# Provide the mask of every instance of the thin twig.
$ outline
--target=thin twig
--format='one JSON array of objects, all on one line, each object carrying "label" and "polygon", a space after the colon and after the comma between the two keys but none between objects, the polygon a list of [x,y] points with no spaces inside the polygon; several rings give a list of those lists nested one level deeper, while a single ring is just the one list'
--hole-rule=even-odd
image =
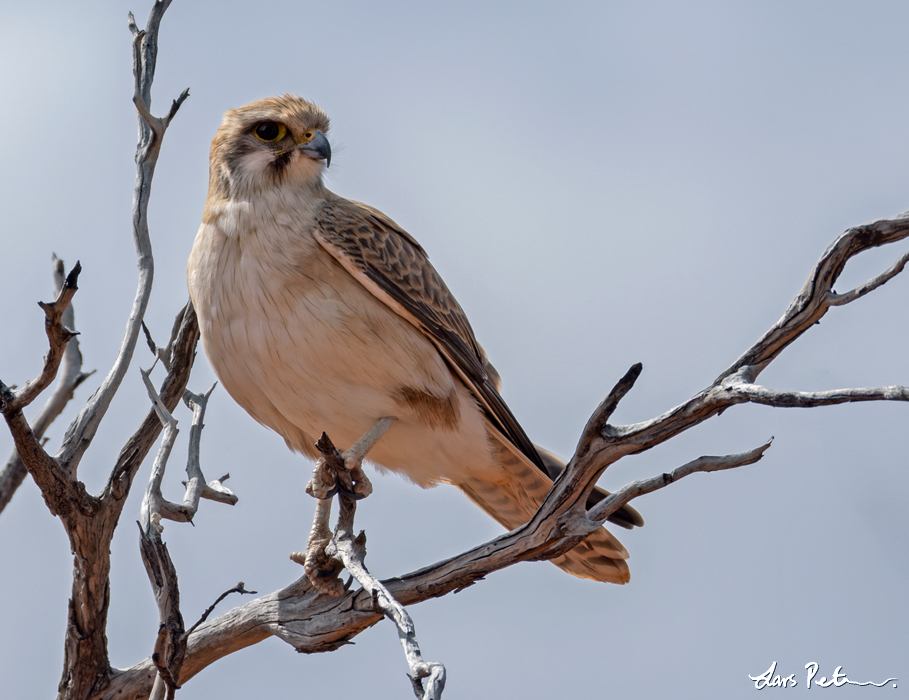
[{"label": "thin twig", "polygon": [[837,294],[831,291],[828,295],[827,303],[832,306],[838,306],[847,304],[867,294],[881,286],[901,272],[909,260],[909,251],[900,258],[889,268],[884,272],[847,293],[841,294]]},{"label": "thin twig", "polygon": [[668,473],[627,484],[605,498],[589,511],[587,517],[595,528],[601,526],[611,514],[635,498],[663,488],[676,481],[697,472],[709,472],[729,469],[752,464],[760,460],[773,442],[772,436],[766,443],[748,452],[723,456],[702,456],[683,465]]},{"label": "thin twig", "polygon": [[[356,540],[352,539],[350,532],[344,531],[336,534],[327,550],[328,555],[340,558],[347,570],[366,592],[372,596],[376,608],[395,624],[410,671],[410,677],[416,697],[422,700],[437,700],[441,697],[446,681],[446,670],[442,663],[424,661],[416,635],[414,623],[404,607],[392,595],[385,586],[369,573],[363,561],[365,554],[365,539],[362,532]],[[356,502],[342,495],[341,500]],[[422,685],[426,678],[426,686]]]},{"label": "thin twig", "polygon": [[221,594],[203,613],[198,621],[186,631],[185,636],[189,637],[198,626],[205,622],[220,602],[233,593],[256,595],[258,591],[247,590],[243,581],[239,581],[237,585]]}]

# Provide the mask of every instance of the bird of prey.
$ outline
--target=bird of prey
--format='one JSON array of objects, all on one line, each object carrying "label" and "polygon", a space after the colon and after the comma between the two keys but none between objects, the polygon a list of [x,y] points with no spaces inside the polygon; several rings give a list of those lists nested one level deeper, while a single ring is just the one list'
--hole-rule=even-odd
[{"label": "bird of prey", "polygon": [[[423,488],[451,483],[508,530],[518,528],[533,516],[564,464],[533,445],[499,394],[498,380],[463,311],[415,239],[376,208],[332,194],[323,183],[323,171],[330,164],[329,118],[318,106],[293,95],[263,99],[227,112],[211,144],[210,185],[202,222],[188,262],[188,284],[200,325],[203,348],[226,391],[257,421],[282,435],[290,449],[315,458],[314,441],[324,430],[336,444],[351,445],[383,417],[397,419],[367,457],[378,467],[397,472]],[[553,563],[575,576],[615,583],[628,582],[627,550],[603,527]],[[627,506],[611,519],[628,528],[644,523],[635,510]],[[600,500],[605,492],[596,490],[589,502]]]}]

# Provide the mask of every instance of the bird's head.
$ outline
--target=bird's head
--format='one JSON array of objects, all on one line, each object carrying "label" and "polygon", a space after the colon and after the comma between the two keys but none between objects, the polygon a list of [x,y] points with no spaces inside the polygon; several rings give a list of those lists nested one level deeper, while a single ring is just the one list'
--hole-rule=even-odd
[{"label": "bird's head", "polygon": [[329,127],[329,118],[317,105],[295,96],[286,94],[284,96],[262,99],[226,113],[223,121],[212,142],[210,160],[210,196],[226,199],[247,197],[262,191],[286,184],[299,187],[320,187],[323,170],[330,163],[331,151],[326,135]]}]

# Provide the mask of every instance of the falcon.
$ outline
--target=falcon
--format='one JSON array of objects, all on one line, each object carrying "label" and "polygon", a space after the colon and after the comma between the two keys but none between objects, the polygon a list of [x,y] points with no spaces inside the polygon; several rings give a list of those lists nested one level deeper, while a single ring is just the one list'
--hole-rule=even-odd
[{"label": "falcon", "polygon": [[[565,463],[533,445],[499,394],[500,382],[463,311],[416,239],[374,207],[335,195],[323,185],[323,171],[330,165],[329,118],[319,107],[297,96],[265,98],[227,113],[211,144],[209,190],[201,224],[188,263],[188,285],[200,325],[203,347],[218,378],[229,393],[255,420],[280,434],[290,449],[315,459],[314,441],[324,430],[339,445],[352,445],[380,419],[396,419],[368,455],[379,469],[395,471],[423,488],[449,482],[510,531],[531,519]],[[628,551],[603,527],[552,563],[576,576],[615,584],[629,581]],[[628,529],[644,521],[628,506],[610,518]],[[597,488],[588,503],[599,501],[607,493]]]}]

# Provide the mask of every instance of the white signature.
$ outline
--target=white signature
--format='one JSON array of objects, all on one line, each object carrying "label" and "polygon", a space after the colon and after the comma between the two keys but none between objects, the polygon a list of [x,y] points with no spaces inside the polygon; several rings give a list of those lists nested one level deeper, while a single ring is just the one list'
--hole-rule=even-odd
[{"label": "white signature", "polygon": [[[897,688],[896,678],[890,678],[880,683],[851,681],[842,670],[843,666],[837,666],[830,680],[823,676],[815,681],[819,668],[818,663],[812,662],[805,666],[807,673],[806,687],[810,689],[813,683],[815,687],[840,687],[847,684],[852,685],[882,687],[892,682],[892,687]],[[793,673],[785,677],[776,673],[777,662],[775,660],[768,669],[762,675],[748,677],[755,683],[755,688],[759,690],[768,687],[779,687],[784,688],[798,686]]]}]

